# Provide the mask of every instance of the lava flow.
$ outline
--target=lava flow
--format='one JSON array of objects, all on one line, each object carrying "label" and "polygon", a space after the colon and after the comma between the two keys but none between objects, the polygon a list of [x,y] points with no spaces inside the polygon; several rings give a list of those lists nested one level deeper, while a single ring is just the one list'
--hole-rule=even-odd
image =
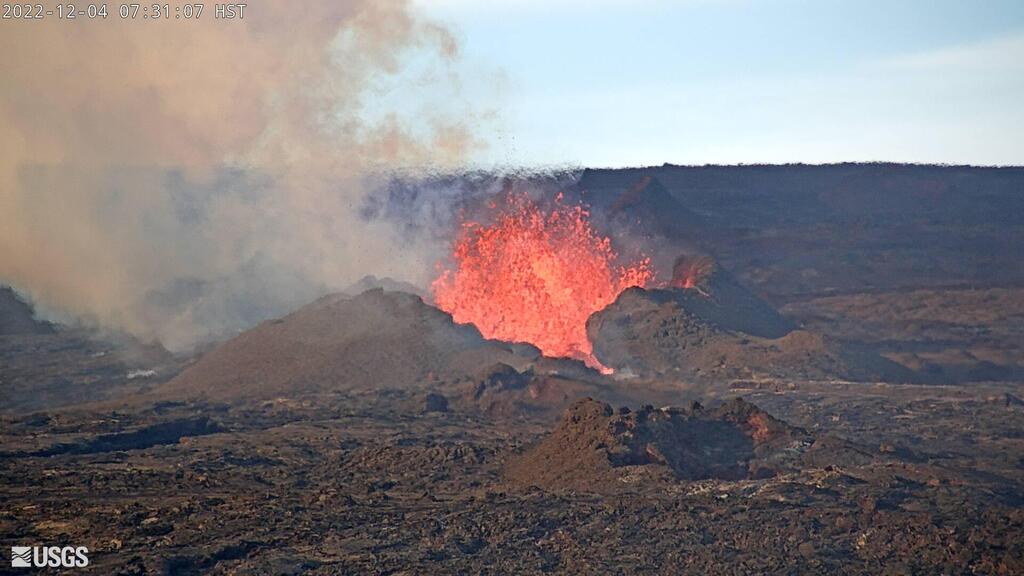
[{"label": "lava flow", "polygon": [[643,286],[654,276],[648,258],[624,266],[616,265],[617,257],[609,239],[598,234],[591,225],[588,211],[581,205],[567,205],[557,196],[548,211],[525,195],[510,194],[502,204],[493,204],[494,216],[492,224],[465,222],[453,250],[454,269],[444,270],[432,284],[436,305],[451,314],[456,322],[474,324],[485,337],[515,342],[528,342],[538,347],[545,355],[576,358],[597,369],[610,373],[594,356],[586,331],[586,322],[589,316],[614,301],[621,291],[632,286]]}]

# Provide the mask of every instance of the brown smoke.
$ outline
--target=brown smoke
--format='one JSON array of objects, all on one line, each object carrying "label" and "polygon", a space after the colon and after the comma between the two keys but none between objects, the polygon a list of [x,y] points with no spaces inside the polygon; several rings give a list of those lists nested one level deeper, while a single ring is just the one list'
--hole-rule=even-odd
[{"label": "brown smoke", "polygon": [[[434,260],[428,247],[402,246],[391,227],[357,217],[369,175],[385,170],[455,165],[479,144],[471,128],[488,112],[465,106],[457,118],[433,102],[459,105],[458,45],[449,31],[420,17],[401,0],[291,1],[250,3],[242,20],[216,20],[209,4],[201,20],[123,21],[114,11],[104,20],[8,22],[0,36],[0,200],[0,280],[28,293],[46,309],[162,341],[177,350],[300,304],[326,290],[340,288],[370,272],[422,283]],[[411,111],[377,104],[397,100],[416,103]]]}]

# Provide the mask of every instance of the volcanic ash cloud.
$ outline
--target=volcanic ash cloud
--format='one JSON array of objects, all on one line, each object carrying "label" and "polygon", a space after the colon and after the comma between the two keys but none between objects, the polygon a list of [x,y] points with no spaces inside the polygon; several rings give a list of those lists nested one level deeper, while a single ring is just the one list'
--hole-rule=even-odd
[{"label": "volcanic ash cloud", "polygon": [[461,96],[457,42],[449,31],[416,15],[404,1],[267,2],[248,6],[244,20],[216,20],[208,13],[199,21],[122,21],[116,13],[104,20],[65,22],[54,19],[3,26],[0,98],[0,281],[29,294],[51,316],[77,318],[157,339],[173,349],[185,349],[206,338],[221,336],[374,273],[423,283],[436,257],[431,247],[400,245],[391,227],[358,217],[368,175],[399,168],[456,165],[479,144],[471,128],[491,112],[475,108]]}]

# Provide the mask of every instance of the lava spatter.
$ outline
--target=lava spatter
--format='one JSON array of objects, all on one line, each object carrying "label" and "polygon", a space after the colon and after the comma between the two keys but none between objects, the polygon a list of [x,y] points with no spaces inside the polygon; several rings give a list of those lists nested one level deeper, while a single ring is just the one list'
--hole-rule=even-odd
[{"label": "lava spatter", "polygon": [[437,306],[452,314],[455,322],[475,324],[485,337],[508,341],[532,343],[546,355],[576,358],[597,369],[608,371],[593,355],[585,327],[588,316],[610,304],[625,288],[645,285],[654,275],[648,258],[621,265],[608,237],[600,235],[592,226],[589,213],[583,205],[565,203],[560,195],[546,208],[523,194],[511,194],[502,201],[492,205],[492,223],[465,222],[455,242],[452,257],[453,267],[443,270],[432,286]]}]

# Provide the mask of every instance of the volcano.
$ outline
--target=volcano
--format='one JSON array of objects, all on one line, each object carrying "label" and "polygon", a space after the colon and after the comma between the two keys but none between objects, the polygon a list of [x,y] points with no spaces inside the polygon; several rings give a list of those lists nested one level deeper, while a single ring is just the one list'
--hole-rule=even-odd
[{"label": "volcano", "polygon": [[617,391],[611,382],[578,361],[545,357],[532,345],[485,339],[473,325],[455,323],[450,315],[426,303],[417,295],[375,288],[353,297],[342,294],[328,295],[284,317],[261,324],[216,347],[154,393],[168,399],[200,399],[229,402],[243,402],[337,393],[374,394],[397,393],[404,397],[422,398],[417,409],[451,399],[453,407],[499,415],[539,412],[554,415],[572,401],[591,394],[626,402],[639,397]]},{"label": "volcano", "polygon": [[865,353],[858,355],[826,338],[798,329],[718,267],[701,263],[702,274],[690,288],[646,289],[628,288],[583,324],[597,360],[627,376],[639,376],[652,387],[636,382],[624,387],[588,368],[578,359],[550,356],[533,344],[486,338],[473,323],[460,323],[450,314],[426,303],[417,295],[375,288],[353,297],[342,294],[328,295],[284,317],[261,324],[216,347],[156,391],[170,397],[201,397],[213,400],[253,400],[341,391],[403,390],[440,393],[490,413],[514,413],[523,408],[555,410],[582,396],[599,394],[605,398],[637,399],[651,392],[654,383],[718,377],[742,378],[791,375],[817,379],[839,378],[870,379],[890,368],[882,358]]}]

